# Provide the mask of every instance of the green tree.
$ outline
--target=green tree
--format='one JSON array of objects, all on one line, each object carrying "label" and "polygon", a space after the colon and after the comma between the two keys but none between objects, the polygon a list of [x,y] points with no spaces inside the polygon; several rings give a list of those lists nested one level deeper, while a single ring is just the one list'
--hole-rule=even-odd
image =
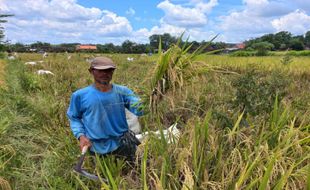
[{"label": "green tree", "polygon": [[283,43],[281,44],[280,45],[279,50],[286,50],[288,47],[288,45]]},{"label": "green tree", "polygon": [[107,45],[108,44],[101,45],[103,44],[97,44],[96,46],[99,53],[114,53],[112,51],[114,50],[111,48],[110,50]]},{"label": "green tree", "polygon": [[277,33],[274,35],[274,41],[271,43],[273,44],[275,49],[279,49],[281,45],[282,44],[286,44],[288,46],[292,37],[292,34],[290,32],[286,31],[282,31]]},{"label": "green tree", "polygon": [[302,50],[304,49],[304,45],[302,41],[298,38],[294,38],[290,40],[289,47],[293,50]]},{"label": "green tree", "polygon": [[122,49],[122,47],[118,46],[116,46],[112,43],[109,43],[105,44],[97,44],[97,48],[98,52],[103,53],[119,53],[123,52]]},{"label": "green tree", "polygon": [[[67,52],[71,53],[75,52],[76,48],[76,46],[79,44],[77,43],[62,43],[64,44],[60,44],[59,47],[62,53],[63,52]],[[52,49],[55,49],[54,45],[53,47],[52,45]]]},{"label": "green tree", "polygon": [[132,42],[128,40],[127,40],[122,43],[122,52],[125,53],[132,53],[137,54],[150,52],[150,48],[148,44],[138,44],[134,42]]},{"label": "green tree", "polygon": [[307,47],[310,48],[310,31],[307,31],[305,35],[304,42]]},{"label": "green tree", "polygon": [[153,49],[154,50],[158,48],[159,42],[160,40],[158,39],[161,39],[162,47],[163,50],[167,50],[171,45],[176,43],[177,42],[177,38],[172,36],[168,33],[164,33],[163,35],[155,34],[149,37],[150,43],[150,45]]},{"label": "green tree", "polygon": [[149,52],[148,47],[150,45],[146,44],[136,44],[133,48],[133,53],[138,53],[136,54],[145,53]]},{"label": "green tree", "polygon": [[109,43],[105,44],[105,46],[109,52],[107,53],[118,53],[117,49],[113,43]]},{"label": "green tree", "polygon": [[17,44],[13,44],[9,45],[9,50],[15,52],[26,52],[27,50],[27,48],[24,44],[20,43],[15,43]]},{"label": "green tree", "polygon": [[296,35],[298,36],[293,36],[292,39],[297,39],[301,41],[302,42],[304,42],[305,39],[303,35]]},{"label": "green tree", "polygon": [[133,51],[133,49],[135,45],[135,43],[128,40],[127,40],[123,42],[121,46],[122,46],[122,49],[123,53],[132,53]]},{"label": "green tree", "polygon": [[[250,48],[251,47],[255,44],[261,42],[266,42],[270,43],[274,45],[273,50],[284,50],[288,48],[289,46],[290,40],[292,39],[292,35],[290,32],[284,31],[282,31],[275,34],[267,34],[257,38],[249,40],[244,42],[246,45],[246,49]],[[297,36],[298,38],[301,36]]]},{"label": "green tree", "polygon": [[273,34],[267,34],[263,36],[260,38],[260,41],[264,42],[262,41],[268,42],[274,44],[275,42],[275,35]]},{"label": "green tree", "polygon": [[14,15],[6,14],[0,14],[0,47],[0,51],[4,51],[5,47],[4,43],[3,45],[4,41],[3,40],[5,35],[4,34],[4,28],[1,24],[4,23],[5,23],[8,21],[4,18],[9,17]]},{"label": "green tree", "polygon": [[30,47],[34,49],[37,49],[37,51],[51,51],[52,48],[50,43],[43,42],[37,41],[37,42],[30,44]]},{"label": "green tree", "polygon": [[268,53],[268,51],[274,48],[274,45],[268,42],[259,42],[252,45],[253,50],[254,49],[258,51],[257,52],[256,55],[261,56],[266,56]]}]

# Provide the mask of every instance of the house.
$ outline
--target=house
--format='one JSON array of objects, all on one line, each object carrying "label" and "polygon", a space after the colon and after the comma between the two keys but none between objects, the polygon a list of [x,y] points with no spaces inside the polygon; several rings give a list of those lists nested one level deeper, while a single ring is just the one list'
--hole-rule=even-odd
[{"label": "house", "polygon": [[241,43],[237,44],[229,44],[227,48],[224,49],[223,53],[228,53],[236,51],[245,49],[245,45],[244,43]]},{"label": "house", "polygon": [[244,49],[245,48],[245,44],[243,43],[238,43],[240,44],[236,44],[235,47],[236,48],[240,50],[240,49]]},{"label": "house", "polygon": [[76,51],[93,51],[97,50],[97,49],[96,45],[77,45],[76,47]]},{"label": "house", "polygon": [[35,48],[31,48],[27,50],[30,52],[36,52],[38,50]]}]

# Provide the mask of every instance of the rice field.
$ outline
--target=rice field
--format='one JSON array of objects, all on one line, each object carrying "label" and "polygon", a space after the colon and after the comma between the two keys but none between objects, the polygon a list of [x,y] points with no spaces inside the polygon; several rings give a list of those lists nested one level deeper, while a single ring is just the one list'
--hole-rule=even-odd
[{"label": "rice field", "polygon": [[216,65],[221,66],[234,68],[239,69],[245,68],[250,64],[255,64],[261,68],[259,69],[268,70],[286,70],[291,73],[295,73],[297,74],[303,72],[310,72],[310,66],[309,57],[292,57],[291,60],[290,64],[286,65],[281,64],[281,62],[284,56],[274,56],[252,57],[237,57],[227,56],[207,55],[201,55],[199,59],[206,60],[207,60],[208,64]]},{"label": "rice field", "polygon": [[[177,122],[181,137],[169,144],[165,139],[152,136],[139,146],[135,168],[129,168],[120,161],[115,163],[112,159],[96,160],[96,168],[92,168],[89,154],[87,158],[86,168],[108,181],[93,182],[72,172],[72,168],[77,161],[79,154],[77,141],[71,133],[65,112],[72,92],[92,83],[92,79],[87,70],[89,66],[87,60],[100,54],[71,54],[70,60],[66,54],[50,54],[46,59],[39,54],[19,54],[16,60],[1,60],[1,71],[6,68],[6,88],[0,88],[0,189],[161,189],[288,189],[310,189],[310,138],[309,134],[310,124],[310,57],[292,57],[292,61],[288,64],[281,63],[282,56],[258,57],[232,57],[224,55],[199,55],[193,58],[173,48],[170,53],[150,56],[105,54],[116,62],[118,68],[115,72],[113,82],[131,87],[144,100],[145,106],[151,108],[149,102],[154,101],[156,108],[139,119],[144,132],[165,129]],[[159,85],[163,76],[168,76],[166,88],[161,88],[163,96],[154,98],[150,95],[154,87]],[[37,75],[38,70],[50,70],[55,75]],[[37,65],[25,65],[30,61],[36,61]],[[166,69],[157,69],[166,64]],[[130,56],[134,61],[127,61]],[[1,74],[1,82],[5,75]]]}]

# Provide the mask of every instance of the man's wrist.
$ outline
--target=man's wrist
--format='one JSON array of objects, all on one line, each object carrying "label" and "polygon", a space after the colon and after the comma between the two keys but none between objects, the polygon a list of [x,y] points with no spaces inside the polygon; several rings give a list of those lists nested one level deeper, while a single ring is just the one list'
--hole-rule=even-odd
[{"label": "man's wrist", "polygon": [[85,134],[81,133],[77,135],[77,139],[80,140],[80,138],[84,136],[85,138]]}]

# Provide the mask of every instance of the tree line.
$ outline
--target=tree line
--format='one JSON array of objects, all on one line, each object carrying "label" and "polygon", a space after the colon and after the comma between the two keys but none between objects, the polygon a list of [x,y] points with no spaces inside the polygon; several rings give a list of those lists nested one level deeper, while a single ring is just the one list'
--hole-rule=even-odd
[{"label": "tree line", "polygon": [[[275,34],[267,34],[260,37],[245,41],[244,43],[247,51],[248,50],[266,49],[275,51],[284,50],[302,50],[310,48],[310,31],[306,32],[305,35],[301,35],[293,36],[290,32],[282,31]],[[161,41],[161,45],[163,50],[167,50],[171,45],[177,42],[178,38],[173,36],[167,32],[163,34],[155,34],[149,37],[149,43],[143,44],[136,43],[129,40],[124,41],[121,45],[114,45],[113,43],[99,44],[95,44],[98,50],[85,50],[85,52],[108,53],[125,53],[129,54],[152,53],[156,53],[158,49],[159,42]],[[9,43],[5,44],[5,48],[7,51],[18,52],[29,52],[33,51],[38,52],[38,51],[51,52],[65,52],[72,53],[77,51],[76,48],[81,43],[68,43],[56,44],[56,45],[44,42],[38,42],[40,41],[30,44],[24,44],[20,43],[10,44]],[[223,42],[211,42],[207,49],[204,51],[211,51],[215,50],[222,49],[233,46],[235,44],[230,44]],[[200,46],[204,45],[210,42],[204,41],[201,42],[193,41],[187,44],[187,45],[191,44],[190,53],[196,49]],[[186,44],[186,42],[182,41],[181,44],[182,45]]]},{"label": "tree line", "polygon": [[260,48],[264,47],[266,49],[278,51],[279,50],[302,50],[309,49],[310,47],[310,31],[308,31],[303,35],[299,35],[293,36],[290,32],[286,31],[282,31],[275,34],[267,34],[260,37],[245,41],[246,49],[249,50]]},{"label": "tree line", "polygon": [[[88,44],[91,45],[96,45],[97,49],[95,50],[82,50],[85,52],[108,53],[125,53],[129,54],[152,53],[156,53],[158,50],[159,43],[161,40],[162,49],[166,50],[173,44],[177,42],[178,38],[173,36],[167,32],[163,34],[155,34],[149,37],[149,43],[143,44],[136,43],[129,40],[124,41],[121,45],[114,45],[113,43],[99,44]],[[10,52],[38,52],[42,51],[47,52],[54,52],[56,53],[61,52],[65,52],[72,53],[78,51],[82,51],[75,48],[81,43],[68,43],[56,44],[56,45],[44,42],[38,42],[40,41],[30,44],[14,43],[16,44],[6,44],[6,50]],[[203,41],[199,42],[194,41],[189,43],[182,41],[181,44],[187,46],[191,44],[190,51],[191,52],[198,48],[200,46],[210,42]],[[223,42],[211,42],[209,47],[205,50],[207,51],[226,48],[226,44]]]}]

